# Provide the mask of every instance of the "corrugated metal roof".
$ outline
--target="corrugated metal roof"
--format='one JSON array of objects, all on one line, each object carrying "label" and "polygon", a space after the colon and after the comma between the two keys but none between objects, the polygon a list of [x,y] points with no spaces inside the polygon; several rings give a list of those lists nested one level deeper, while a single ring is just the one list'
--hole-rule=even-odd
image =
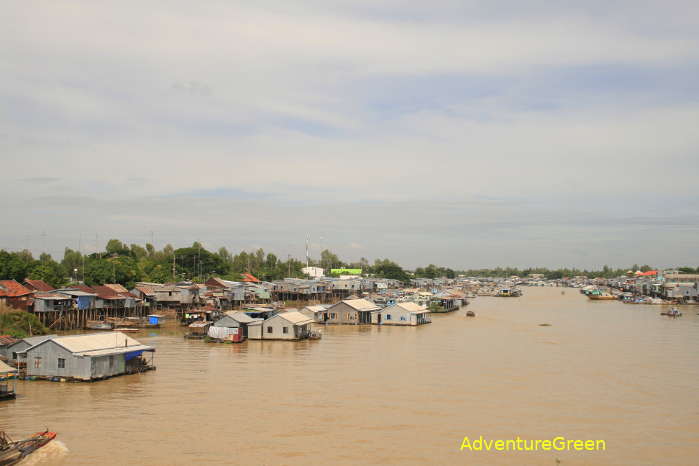
[{"label": "corrugated metal roof", "polygon": [[312,312],[321,312],[327,310],[327,307],[323,305],[309,305],[311,306],[306,306],[304,309],[310,310]]},{"label": "corrugated metal roof", "polygon": [[134,288],[147,296],[154,296],[155,294],[153,287],[146,285],[139,285]]},{"label": "corrugated metal roof", "polygon": [[43,342],[47,340],[56,338],[57,336],[56,334],[53,334],[49,335],[37,336],[27,337],[20,340],[23,341],[27,343],[31,346],[34,346]]},{"label": "corrugated metal roof", "polygon": [[240,311],[227,311],[229,312],[225,312],[225,314],[240,323],[250,323],[259,320],[251,317],[245,313]]},{"label": "corrugated metal roof", "polygon": [[276,316],[280,317],[296,325],[301,325],[314,322],[313,320],[297,311],[291,311],[287,312],[277,313]]},{"label": "corrugated metal roof", "polygon": [[107,284],[103,285],[113,290],[118,293],[128,293],[128,290],[123,286],[119,284]]},{"label": "corrugated metal roof", "polygon": [[90,293],[83,291],[79,290],[67,289],[57,289],[59,290],[55,290],[55,291],[76,297],[87,296],[88,296],[94,297],[98,295],[94,293]]},{"label": "corrugated metal roof", "polygon": [[0,373],[12,373],[17,372],[17,369],[12,367],[8,365],[4,362],[0,360]]},{"label": "corrugated metal roof", "polygon": [[396,306],[400,307],[405,310],[411,312],[420,313],[425,312],[429,312],[426,307],[413,302],[401,302],[396,304]]},{"label": "corrugated metal roof", "polygon": [[343,300],[342,302],[359,311],[372,311],[381,309],[377,305],[365,299],[352,299],[348,300]]},{"label": "corrugated metal roof", "polygon": [[33,292],[14,280],[0,280],[0,296],[7,297],[17,297],[31,294]]},{"label": "corrugated metal roof", "polygon": [[0,335],[0,346],[9,346],[19,341],[19,339],[17,339],[9,335]]},{"label": "corrugated metal roof", "polygon": [[109,348],[98,350],[75,353],[78,356],[86,356],[90,357],[103,356],[107,355],[128,353],[136,351],[155,351],[155,348],[147,345],[138,345],[134,346],[130,346],[114,348]]},{"label": "corrugated metal roof", "polygon": [[56,292],[36,292],[34,297],[37,299],[63,300],[69,300],[72,298],[69,295]]},{"label": "corrugated metal roof", "polygon": [[28,288],[32,288],[37,291],[41,291],[46,292],[56,289],[50,285],[42,280],[34,279],[25,279],[24,283],[30,286]]},{"label": "corrugated metal roof", "polygon": [[142,346],[140,342],[121,332],[109,332],[105,333],[101,333],[78,335],[70,335],[55,338],[52,340],[73,353],[79,353],[118,348],[124,348]]}]

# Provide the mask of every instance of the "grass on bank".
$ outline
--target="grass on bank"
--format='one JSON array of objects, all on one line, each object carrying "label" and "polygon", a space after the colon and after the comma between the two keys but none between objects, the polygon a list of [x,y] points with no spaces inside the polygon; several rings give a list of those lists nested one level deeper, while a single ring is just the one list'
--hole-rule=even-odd
[{"label": "grass on bank", "polygon": [[16,338],[23,338],[36,335],[44,335],[48,333],[48,329],[43,325],[36,316],[27,312],[18,310],[8,306],[4,303],[0,303],[0,335],[10,335]]}]

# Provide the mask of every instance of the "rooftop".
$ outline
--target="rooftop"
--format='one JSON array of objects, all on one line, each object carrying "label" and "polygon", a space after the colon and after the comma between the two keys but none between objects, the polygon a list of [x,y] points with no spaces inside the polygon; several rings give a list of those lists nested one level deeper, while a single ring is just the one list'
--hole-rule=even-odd
[{"label": "rooftop", "polygon": [[365,299],[349,299],[347,300],[343,300],[342,302],[359,311],[371,311],[378,310],[381,308],[372,302]]},{"label": "rooftop", "polygon": [[33,292],[14,280],[0,280],[0,297],[16,297],[28,295]]},{"label": "rooftop", "polygon": [[50,285],[42,280],[25,279],[24,283],[29,287],[37,291],[41,291],[46,292],[56,289]]},{"label": "rooftop", "polygon": [[280,317],[296,325],[302,325],[314,322],[313,320],[304,315],[297,311],[289,311],[287,312],[278,313],[276,316]]}]

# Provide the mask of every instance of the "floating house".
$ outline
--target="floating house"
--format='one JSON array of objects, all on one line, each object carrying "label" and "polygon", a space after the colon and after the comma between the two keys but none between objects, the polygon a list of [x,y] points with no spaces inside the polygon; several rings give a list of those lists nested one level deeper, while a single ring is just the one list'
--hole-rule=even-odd
[{"label": "floating house", "polygon": [[18,354],[33,346],[41,343],[46,340],[58,337],[54,333],[52,335],[48,335],[36,336],[28,337],[17,340],[14,344],[9,345],[6,349],[7,357],[10,361],[16,362],[18,358]]},{"label": "floating house", "polygon": [[379,311],[381,308],[372,302],[365,299],[347,299],[329,307],[326,312],[327,316],[325,322],[327,324],[348,324],[352,325],[363,324],[370,324],[372,320],[371,316],[372,312]]},{"label": "floating house", "polygon": [[11,352],[8,355],[8,348],[20,340],[9,335],[0,335],[0,360],[5,360],[10,359]]},{"label": "floating house", "polygon": [[[248,338],[248,326],[256,322],[262,322],[263,319],[252,317],[245,313],[240,311],[227,311],[221,319],[217,320],[213,325],[214,328],[224,328],[231,329],[229,333],[234,334],[233,329],[240,329],[243,337]],[[221,332],[220,330],[216,330],[213,332]],[[210,335],[211,337],[211,330]]]},{"label": "floating house", "polygon": [[[31,377],[50,378],[54,377],[85,381],[98,380],[119,375],[136,373],[154,369],[153,358],[154,348],[143,344],[125,334],[118,332],[102,333],[54,337],[34,345],[19,353],[20,360],[26,363],[26,375]],[[150,353],[150,361],[144,357],[144,353]]]},{"label": "floating house", "polygon": [[[16,375],[18,370],[8,365],[2,361],[0,361],[0,401],[12,399],[16,398]],[[12,385],[8,380],[13,379]]]},{"label": "floating house", "polygon": [[372,323],[379,325],[397,325],[414,326],[431,323],[430,311],[424,306],[411,302],[400,302],[389,306],[379,311],[372,313]]},{"label": "floating house", "polygon": [[311,327],[313,320],[297,311],[292,311],[278,313],[263,321],[257,321],[248,325],[248,338],[262,340],[297,340],[309,338],[311,335]]},{"label": "floating house", "polygon": [[299,312],[312,320],[317,323],[324,323],[327,317],[327,312],[328,306],[320,304],[321,305],[312,305],[302,308]]}]

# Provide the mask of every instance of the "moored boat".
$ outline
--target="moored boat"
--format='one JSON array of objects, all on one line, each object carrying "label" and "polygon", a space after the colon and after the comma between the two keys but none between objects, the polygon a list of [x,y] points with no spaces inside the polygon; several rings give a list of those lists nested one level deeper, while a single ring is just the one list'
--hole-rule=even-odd
[{"label": "moored boat", "polygon": [[85,327],[86,329],[95,330],[113,330],[113,324],[102,320],[87,320]]},{"label": "moored boat", "polygon": [[56,437],[56,433],[47,431],[37,433],[26,439],[17,441],[13,441],[5,432],[0,431],[0,466],[8,466],[17,464],[33,452],[44,446]]}]

